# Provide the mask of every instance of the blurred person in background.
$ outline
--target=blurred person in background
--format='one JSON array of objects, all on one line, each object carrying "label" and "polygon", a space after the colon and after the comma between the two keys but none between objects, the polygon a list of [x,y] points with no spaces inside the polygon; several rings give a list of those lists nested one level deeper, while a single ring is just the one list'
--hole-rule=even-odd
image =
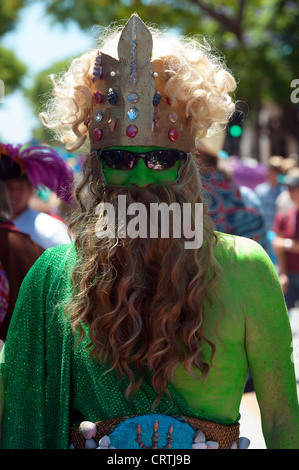
[{"label": "blurred person in background", "polygon": [[266,247],[266,233],[263,218],[260,209],[260,201],[254,192],[250,188],[240,187],[234,182],[223,162],[218,156],[217,145],[219,145],[219,135],[215,138],[202,140],[196,154],[196,158],[202,180],[204,201],[209,209],[209,214],[215,225],[216,230],[225,233],[246,237],[255,240],[264,248]]},{"label": "blurred person in background", "polygon": [[[0,180],[0,254],[1,276],[2,299],[4,299],[3,293],[6,289],[6,302],[2,300],[0,308],[0,340],[5,341],[10,321],[21,284],[25,276],[31,267],[38,258],[43,253],[44,249],[35,243],[29,236],[18,229],[10,219],[11,212],[4,182]],[[3,177],[3,173],[0,175]]]},{"label": "blurred person in background", "polygon": [[[287,187],[285,186],[285,190],[280,193],[276,200],[276,212],[287,212],[288,208],[295,205],[290,196],[290,193]],[[283,160],[281,167],[282,173],[278,178],[281,184],[285,185],[285,177],[292,169],[298,167],[298,160],[292,157],[288,157]]]},{"label": "blurred person in background", "polygon": [[63,221],[53,217],[48,214],[33,209],[29,207],[30,200],[34,193],[34,190],[41,186],[45,186],[55,192],[62,199],[70,203],[72,198],[71,195],[73,180],[73,174],[71,170],[55,151],[46,145],[25,146],[17,145],[8,145],[0,144],[0,159],[1,171],[5,172],[10,171],[13,163],[15,170],[15,177],[6,181],[6,187],[12,212],[12,219],[15,225],[23,232],[29,234],[34,241],[45,249],[62,244],[71,242],[66,225]]},{"label": "blurred person in background", "polygon": [[278,212],[275,217],[273,227],[276,236],[273,242],[273,248],[276,254],[278,264],[279,276],[282,288],[285,295],[286,303],[289,310],[293,308],[299,300],[299,168],[292,168],[289,172],[284,181],[288,189],[290,198],[293,203],[286,211]]},{"label": "blurred person in background", "polygon": [[282,172],[282,166],[284,158],[281,156],[270,156],[268,164],[267,181],[256,186],[255,191],[258,197],[261,202],[261,207],[262,213],[264,220],[266,232],[272,229],[274,219],[276,212],[276,201],[278,196],[286,189],[285,185],[279,183],[279,176]]}]

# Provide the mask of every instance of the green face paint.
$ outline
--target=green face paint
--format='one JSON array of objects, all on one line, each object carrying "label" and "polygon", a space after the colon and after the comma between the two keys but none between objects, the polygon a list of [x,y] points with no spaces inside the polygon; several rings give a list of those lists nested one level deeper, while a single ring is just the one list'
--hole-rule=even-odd
[{"label": "green face paint", "polygon": [[[139,187],[145,187],[151,184],[157,184],[172,183],[177,182],[179,170],[182,164],[182,161],[177,161],[173,167],[167,170],[154,170],[147,167],[142,158],[139,158],[136,164],[132,169],[125,171],[112,169],[103,161],[101,161],[103,174],[107,184],[109,185],[124,186],[130,186],[135,185]],[[123,149],[138,153],[142,153],[154,150],[163,149],[160,147],[110,147],[114,149]]]}]

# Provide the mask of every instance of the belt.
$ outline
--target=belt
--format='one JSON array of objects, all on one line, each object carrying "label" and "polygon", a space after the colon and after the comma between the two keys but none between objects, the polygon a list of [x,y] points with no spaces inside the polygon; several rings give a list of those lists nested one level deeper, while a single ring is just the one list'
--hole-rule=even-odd
[{"label": "belt", "polygon": [[[240,424],[238,423],[230,425],[220,424],[215,422],[204,420],[199,418],[182,416],[183,417],[173,416],[173,418],[178,418],[189,424],[194,431],[202,431],[206,441],[213,441],[218,443],[220,449],[230,449],[233,443],[239,444],[239,432]],[[98,442],[101,438],[110,434],[121,424],[126,420],[132,418],[136,418],[133,416],[128,416],[124,417],[119,417],[105,420],[94,423],[96,427],[95,441]],[[85,449],[86,440],[82,434],[79,426],[70,428],[70,442],[75,449]],[[136,440],[138,443],[138,431],[136,426]],[[168,439],[168,443],[172,443],[172,439]],[[167,448],[172,448],[169,444]]]}]

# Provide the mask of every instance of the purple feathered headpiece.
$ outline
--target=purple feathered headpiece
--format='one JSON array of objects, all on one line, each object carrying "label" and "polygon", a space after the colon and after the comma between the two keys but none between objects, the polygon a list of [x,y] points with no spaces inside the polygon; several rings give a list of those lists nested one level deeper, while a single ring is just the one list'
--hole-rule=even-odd
[{"label": "purple feathered headpiece", "polygon": [[9,157],[9,165],[1,165],[1,175],[2,179],[8,179],[16,176],[11,172],[16,165],[20,168],[19,176],[25,173],[33,187],[38,188],[39,185],[45,186],[57,194],[59,198],[68,204],[71,204],[73,196],[74,175],[72,170],[55,150],[45,144],[39,145],[30,145],[26,146],[18,145],[6,145],[0,144],[0,163],[2,158]]}]

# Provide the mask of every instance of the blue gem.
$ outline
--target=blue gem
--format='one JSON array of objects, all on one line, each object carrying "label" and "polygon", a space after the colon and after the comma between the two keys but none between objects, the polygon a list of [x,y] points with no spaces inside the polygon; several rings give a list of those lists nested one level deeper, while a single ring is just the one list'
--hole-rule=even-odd
[{"label": "blue gem", "polygon": [[97,110],[94,115],[94,117],[97,122],[101,122],[103,118],[103,115],[101,111],[99,110]]},{"label": "blue gem", "polygon": [[127,96],[129,102],[133,104],[137,103],[139,100],[139,95],[136,93],[134,92],[130,94],[129,93],[128,98]]},{"label": "blue gem", "polygon": [[132,123],[133,122],[137,119],[137,118],[139,114],[139,111],[137,107],[133,106],[131,107],[130,107],[127,113],[128,117]]}]

